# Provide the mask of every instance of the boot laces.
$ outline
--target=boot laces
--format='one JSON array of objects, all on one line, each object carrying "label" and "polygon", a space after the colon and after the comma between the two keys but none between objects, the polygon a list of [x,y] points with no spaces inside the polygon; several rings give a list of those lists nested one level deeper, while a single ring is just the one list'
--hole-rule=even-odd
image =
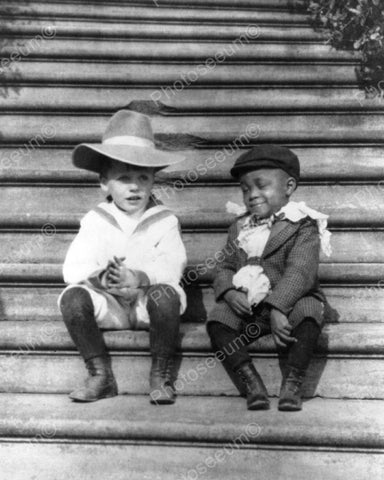
[{"label": "boot laces", "polygon": [[301,386],[303,381],[303,377],[301,376],[295,376],[292,372],[288,375],[286,384],[287,388],[295,394],[299,392]]},{"label": "boot laces", "polygon": [[252,388],[251,383],[252,385],[252,380],[248,378],[248,376],[244,374],[244,373],[240,371],[240,373],[239,371],[240,377],[246,388],[246,392],[249,393],[253,392],[252,391]]},{"label": "boot laces", "polygon": [[152,367],[151,373],[155,375],[158,375],[167,382],[170,382],[172,373],[173,362],[173,358],[163,357],[159,357],[153,362]]}]

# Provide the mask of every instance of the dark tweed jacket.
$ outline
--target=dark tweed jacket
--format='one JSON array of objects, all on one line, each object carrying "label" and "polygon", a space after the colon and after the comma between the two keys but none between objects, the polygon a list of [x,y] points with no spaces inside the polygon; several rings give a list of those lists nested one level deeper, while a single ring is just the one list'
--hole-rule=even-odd
[{"label": "dark tweed jacket", "polygon": [[264,301],[264,305],[274,307],[288,316],[290,323],[294,326],[298,325],[304,318],[309,316],[315,319],[319,325],[323,326],[326,300],[324,295],[320,288],[318,277],[320,242],[317,225],[315,221],[307,217],[296,223],[285,220],[279,220],[272,226],[271,233],[261,258],[248,259],[246,254],[237,244],[237,239],[244,217],[231,224],[226,245],[222,251],[224,260],[218,264],[214,284],[215,297],[217,302],[215,307],[208,317],[208,321],[218,321],[239,330],[244,322],[233,312],[223,299],[224,293],[233,287],[232,278],[239,269],[248,264],[260,264],[263,268],[270,281],[272,291]]}]

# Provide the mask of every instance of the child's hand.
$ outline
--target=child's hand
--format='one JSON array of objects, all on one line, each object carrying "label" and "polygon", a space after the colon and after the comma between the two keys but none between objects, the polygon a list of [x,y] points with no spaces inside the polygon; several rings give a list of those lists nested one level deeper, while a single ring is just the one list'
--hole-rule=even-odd
[{"label": "child's hand", "polygon": [[297,339],[291,336],[292,327],[289,322],[287,317],[283,313],[276,309],[272,308],[270,316],[271,320],[271,325],[272,335],[275,343],[277,347],[286,347],[288,343],[292,343],[297,342]]},{"label": "child's hand", "polygon": [[113,260],[108,263],[107,270],[107,280],[109,288],[118,288],[120,289],[125,287],[137,289],[140,285],[140,282],[138,277],[135,272],[127,268],[123,263],[124,258],[120,258],[114,257]]},{"label": "child's hand", "polygon": [[252,310],[250,305],[248,301],[246,293],[233,289],[227,291],[224,295],[224,299],[227,303],[232,309],[235,313],[242,317],[252,315]]}]

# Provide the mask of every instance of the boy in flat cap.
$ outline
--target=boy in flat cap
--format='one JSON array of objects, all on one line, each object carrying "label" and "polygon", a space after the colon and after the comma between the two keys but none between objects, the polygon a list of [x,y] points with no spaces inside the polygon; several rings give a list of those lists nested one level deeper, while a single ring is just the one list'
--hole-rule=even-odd
[{"label": "boy in flat cap", "polygon": [[180,315],[186,308],[186,298],[180,282],[186,263],[186,252],[180,236],[178,219],[167,208],[157,202],[151,193],[156,171],[184,159],[177,154],[156,150],[149,117],[136,112],[121,110],[110,119],[101,144],[82,144],[76,147],[73,153],[74,166],[99,173],[101,187],[107,199],[85,215],[81,222],[80,231],[70,246],[63,268],[64,279],[69,285],[60,296],[59,305],[68,331],[85,362],[89,374],[84,386],[69,394],[72,400],[82,402],[90,402],[117,395],[117,387],[103,336],[102,330],[142,329],[149,330],[152,361],[150,376],[151,403],[162,404],[173,403],[176,397],[171,383],[174,356],[178,340]]},{"label": "boy in flat cap", "polygon": [[[247,351],[247,346],[259,337],[271,333],[278,349],[287,351],[287,364],[281,387],[278,408],[284,411],[294,411],[302,409],[302,384],[323,324],[326,300],[319,286],[318,274],[320,245],[326,254],[330,256],[329,233],[326,229],[328,217],[307,207],[303,202],[297,203],[289,200],[297,186],[301,175],[298,157],[287,148],[273,145],[264,145],[253,148],[240,156],[231,170],[231,175],[240,182],[245,208],[237,206],[236,213],[241,216],[230,226],[226,247],[222,250],[224,260],[218,264],[214,287],[216,304],[209,316],[207,327],[216,356],[222,363],[241,393],[246,393],[248,410],[269,409],[268,392]],[[234,204],[229,203],[233,213]]]}]

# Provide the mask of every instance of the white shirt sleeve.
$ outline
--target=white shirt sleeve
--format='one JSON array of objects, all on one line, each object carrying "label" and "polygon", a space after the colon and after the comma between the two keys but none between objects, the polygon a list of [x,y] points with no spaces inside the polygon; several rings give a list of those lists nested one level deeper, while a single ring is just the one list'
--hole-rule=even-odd
[{"label": "white shirt sleeve", "polygon": [[92,274],[106,267],[98,263],[98,250],[99,250],[97,230],[95,223],[95,218],[91,212],[82,219],[80,229],[70,246],[65,259],[63,267],[63,273],[64,281],[68,284],[77,284],[82,282],[89,278]]},{"label": "white shirt sleeve", "polygon": [[185,248],[181,238],[178,221],[175,216],[176,222],[171,226],[163,236],[156,247],[156,257],[150,266],[146,266],[144,270],[149,278],[151,285],[156,284],[178,284],[180,281],[187,263],[187,257]]}]

